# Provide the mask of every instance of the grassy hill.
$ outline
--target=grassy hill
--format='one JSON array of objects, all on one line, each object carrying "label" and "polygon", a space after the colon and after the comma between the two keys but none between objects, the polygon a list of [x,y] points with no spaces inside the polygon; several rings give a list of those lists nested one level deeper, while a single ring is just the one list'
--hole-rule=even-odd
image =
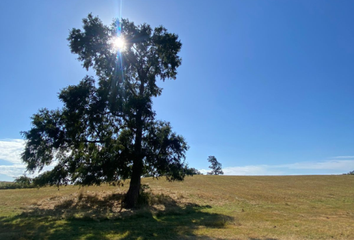
[{"label": "grassy hill", "polygon": [[0,190],[0,239],[168,239],[236,239],[259,240],[292,239],[352,239],[354,235],[354,176],[345,175],[341,176],[277,176],[271,177],[201,176],[187,177],[184,182],[169,183],[162,179],[156,180],[146,178],[142,180],[146,187],[142,207],[136,210],[121,210],[120,201],[127,188],[108,186],[81,188],[74,186],[55,188]]}]

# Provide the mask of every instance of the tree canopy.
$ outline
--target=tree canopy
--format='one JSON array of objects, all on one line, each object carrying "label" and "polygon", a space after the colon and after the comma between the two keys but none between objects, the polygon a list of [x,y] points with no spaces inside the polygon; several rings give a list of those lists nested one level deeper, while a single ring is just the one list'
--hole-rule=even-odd
[{"label": "tree canopy", "polygon": [[[42,109],[32,117],[32,129],[22,133],[27,142],[21,159],[26,163],[28,172],[42,171],[44,166],[55,163],[55,167],[50,171],[42,173],[35,181],[39,184],[61,185],[70,184],[92,185],[106,182],[114,183],[130,178],[130,186],[124,202],[126,207],[135,207],[139,195],[142,175],[146,174],[157,177],[164,176],[169,180],[182,180],[188,171],[184,160],[188,146],[183,137],[173,132],[170,123],[156,120],[152,105],[152,97],[157,97],[162,93],[162,89],[156,85],[157,80],[176,79],[177,69],[182,62],[178,54],[182,45],[177,35],[170,33],[162,26],[153,29],[147,24],[136,25],[125,19],[115,22],[110,26],[105,26],[100,19],[89,14],[83,21],[83,29],[71,29],[68,39],[71,52],[78,55],[78,59],[87,70],[91,68],[95,71],[96,77],[86,76],[79,84],[66,87],[60,91],[59,98],[64,106],[60,109],[54,110]],[[112,41],[117,35],[117,29],[121,29],[121,35],[125,42],[125,50],[117,53],[112,47]]]},{"label": "tree canopy", "polygon": [[212,164],[208,167],[212,170],[206,174],[210,175],[222,175],[224,174],[221,167],[223,165],[219,162],[218,162],[215,156],[209,156],[208,158],[208,162],[209,162]]}]

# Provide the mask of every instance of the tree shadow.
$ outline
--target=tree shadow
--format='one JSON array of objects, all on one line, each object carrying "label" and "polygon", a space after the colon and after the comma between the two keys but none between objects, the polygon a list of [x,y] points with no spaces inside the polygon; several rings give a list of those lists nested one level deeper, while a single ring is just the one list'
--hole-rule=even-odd
[{"label": "tree shadow", "polygon": [[91,196],[81,198],[79,202],[72,199],[68,199],[60,203],[49,209],[44,209],[38,206],[33,206],[27,211],[15,216],[0,218],[0,239],[64,239],[68,240],[73,239],[100,239],[104,240],[109,239],[216,239],[205,236],[198,235],[194,232],[200,228],[212,228],[216,230],[226,227],[227,224],[234,224],[235,218],[221,214],[211,213],[207,210],[212,207],[207,205],[203,206],[191,203],[180,204],[175,200],[168,196],[160,195],[148,200],[155,203],[151,206],[144,206],[139,209],[131,210],[123,210],[117,209],[117,203],[122,199],[123,195],[116,194],[102,198]]},{"label": "tree shadow", "polygon": [[249,240],[277,240],[279,239],[273,238],[249,238]]}]

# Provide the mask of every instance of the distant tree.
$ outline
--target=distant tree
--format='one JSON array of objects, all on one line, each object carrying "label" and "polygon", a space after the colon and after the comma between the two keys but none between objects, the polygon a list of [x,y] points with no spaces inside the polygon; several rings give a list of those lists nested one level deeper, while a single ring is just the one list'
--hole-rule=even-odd
[{"label": "distant tree", "polygon": [[33,183],[33,179],[29,177],[28,177],[25,175],[15,178],[14,182],[17,184],[18,184],[24,187],[28,187]]},{"label": "distant tree", "polygon": [[354,170],[352,171],[351,171],[343,175],[354,175]]},{"label": "distant tree", "polygon": [[[83,21],[83,29],[72,29],[68,38],[71,52],[76,54],[87,70],[91,68],[95,71],[97,78],[87,76],[77,85],[68,86],[59,92],[59,99],[65,104],[62,109],[54,110],[42,109],[32,117],[32,129],[22,132],[27,144],[22,156],[29,172],[40,171],[56,159],[56,166],[50,171],[43,173],[34,181],[38,184],[62,185],[71,184],[89,185],[107,182],[113,183],[130,178],[130,186],[124,201],[125,208],[131,208],[137,205],[141,187],[141,176],[147,175],[156,176],[164,176],[169,180],[182,180],[186,174],[185,154],[188,146],[183,137],[173,132],[170,123],[155,120],[155,113],[152,108],[152,98],[161,95],[162,89],[156,85],[157,80],[175,79],[181,60],[178,54],[182,46],[177,35],[170,33],[162,26],[153,29],[147,24],[137,25],[127,20],[117,21],[111,27],[103,25],[100,19],[89,14]],[[121,40],[125,39],[125,46],[117,44],[117,30],[121,30]],[[113,45],[124,47],[124,51],[114,49]]]},{"label": "distant tree", "polygon": [[208,162],[209,162],[212,164],[208,167],[213,170],[212,171],[207,173],[209,175],[222,175],[224,174],[221,167],[222,166],[221,163],[219,163],[215,157],[216,156],[209,156],[208,158]]},{"label": "distant tree", "polygon": [[[202,173],[195,168],[190,168],[186,165],[184,168],[183,173],[184,171],[185,175],[191,176],[196,175],[203,175],[203,173]],[[158,176],[157,176],[153,173],[148,172],[144,174],[143,177],[160,177]]]},{"label": "distant tree", "polygon": [[203,173],[202,173],[198,170],[195,168],[187,168],[186,171],[187,175],[203,175]]}]

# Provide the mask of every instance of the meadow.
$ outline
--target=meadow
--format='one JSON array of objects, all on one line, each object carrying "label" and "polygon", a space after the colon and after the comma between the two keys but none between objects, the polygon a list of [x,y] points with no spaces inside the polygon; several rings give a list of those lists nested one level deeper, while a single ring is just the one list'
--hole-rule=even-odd
[{"label": "meadow", "polygon": [[155,180],[151,178],[143,178],[145,189],[140,209],[131,210],[121,209],[120,203],[128,184],[123,187],[105,186],[80,187],[76,186],[35,188],[29,189],[8,189],[0,190],[0,239],[125,239],[243,239],[247,240],[306,239],[354,239],[354,175],[329,176],[201,176],[186,177],[183,182],[168,182],[163,179]]}]

